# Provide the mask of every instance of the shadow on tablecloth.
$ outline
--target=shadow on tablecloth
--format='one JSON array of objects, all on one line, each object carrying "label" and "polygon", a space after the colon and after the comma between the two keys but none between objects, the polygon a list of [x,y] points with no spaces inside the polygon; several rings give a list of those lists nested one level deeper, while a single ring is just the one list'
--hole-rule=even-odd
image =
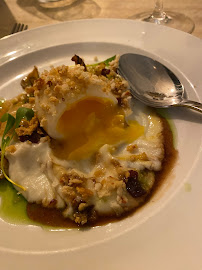
[{"label": "shadow on tablecloth", "polygon": [[3,0],[1,1],[0,2],[0,38],[2,38],[4,36],[9,35],[16,21],[10,10],[4,0]]},{"label": "shadow on tablecloth", "polygon": [[17,0],[17,3],[21,8],[30,13],[41,19],[47,18],[47,16],[51,18],[52,19],[62,21],[80,19],[84,19],[96,17],[98,16],[101,10],[101,8],[92,0],[78,0],[68,6],[55,8],[45,8],[40,6],[37,0]]}]

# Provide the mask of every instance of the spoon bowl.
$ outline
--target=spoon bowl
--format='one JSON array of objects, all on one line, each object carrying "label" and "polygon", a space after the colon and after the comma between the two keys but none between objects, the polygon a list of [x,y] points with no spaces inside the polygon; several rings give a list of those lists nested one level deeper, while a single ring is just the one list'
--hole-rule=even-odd
[{"label": "spoon bowl", "polygon": [[127,80],[129,84],[132,95],[139,100],[149,106],[157,108],[166,108],[172,106],[179,106],[188,107],[197,111],[202,112],[202,104],[194,101],[190,101],[186,99],[186,95],[184,87],[174,73],[162,64],[146,56],[135,54],[127,54],[121,55],[119,62],[119,66],[118,70],[119,74]]}]

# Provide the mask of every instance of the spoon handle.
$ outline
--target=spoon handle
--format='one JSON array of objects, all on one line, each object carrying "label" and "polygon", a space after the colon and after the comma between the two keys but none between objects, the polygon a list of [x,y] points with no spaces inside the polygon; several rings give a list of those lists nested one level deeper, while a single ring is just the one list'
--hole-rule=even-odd
[{"label": "spoon handle", "polygon": [[191,109],[195,110],[202,113],[202,103],[197,102],[188,100],[184,100],[178,104],[172,105],[174,106],[178,106],[187,107]]}]

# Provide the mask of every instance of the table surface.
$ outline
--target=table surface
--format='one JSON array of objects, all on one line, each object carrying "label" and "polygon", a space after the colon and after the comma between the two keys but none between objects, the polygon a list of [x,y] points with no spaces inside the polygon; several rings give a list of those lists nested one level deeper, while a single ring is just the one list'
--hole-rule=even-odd
[{"label": "table surface", "polygon": [[[123,18],[128,19],[139,13],[146,11],[151,12],[154,7],[155,0],[103,0],[77,0],[69,6],[61,8],[49,9],[51,8],[44,8],[40,6],[37,0],[0,0],[0,38],[10,33],[15,22],[27,24],[29,29],[44,25],[51,24],[63,21],[79,19],[100,18]],[[164,10],[176,11],[188,15],[195,23],[195,29],[192,34],[197,37],[202,38],[202,0],[164,0]]]}]

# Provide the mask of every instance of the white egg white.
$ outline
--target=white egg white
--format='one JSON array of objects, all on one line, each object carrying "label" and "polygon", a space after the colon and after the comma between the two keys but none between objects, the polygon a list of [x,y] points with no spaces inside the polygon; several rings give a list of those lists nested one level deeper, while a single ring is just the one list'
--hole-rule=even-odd
[{"label": "white egg white", "polygon": [[[120,183],[116,182],[117,174],[116,168],[109,162],[113,159],[118,160],[124,170],[128,170],[132,169],[141,170],[147,169],[155,171],[161,169],[161,162],[163,155],[163,147],[161,134],[162,126],[160,119],[154,114],[148,114],[147,108],[141,105],[135,103],[131,107],[136,119],[138,119],[145,128],[145,133],[131,144],[137,144],[137,154],[146,153],[148,161],[140,160],[132,162],[126,159],[131,155],[127,150],[127,145],[120,144],[116,146],[116,150],[113,154],[111,151],[112,146],[108,145],[103,145],[99,151],[100,158],[98,164],[90,158],[86,160],[63,160],[54,156],[48,142],[40,142],[39,144],[23,143],[19,143],[15,145],[16,149],[15,153],[7,153],[6,157],[9,162],[9,174],[13,181],[25,187],[26,191],[20,191],[27,201],[41,203],[45,206],[49,205],[53,199],[57,200],[56,208],[64,208],[64,215],[69,218],[74,220],[74,213],[71,200],[64,195],[63,188],[59,180],[60,171],[71,172],[72,170],[78,174],[90,179],[86,182],[86,188],[90,189],[93,195],[89,202],[94,205],[94,209],[101,215],[109,215],[113,214],[120,215],[127,209],[135,208],[142,200],[136,200],[129,195],[124,187],[124,183]],[[94,173],[99,169],[104,170],[102,176],[96,178],[96,182],[94,182]],[[154,181],[154,176],[150,175],[150,182],[152,187]],[[119,186],[111,190],[109,186],[114,183]],[[123,198],[126,202],[124,208],[119,198]],[[104,187],[101,183],[104,178],[107,182]],[[121,157],[126,157],[125,161]]]}]

